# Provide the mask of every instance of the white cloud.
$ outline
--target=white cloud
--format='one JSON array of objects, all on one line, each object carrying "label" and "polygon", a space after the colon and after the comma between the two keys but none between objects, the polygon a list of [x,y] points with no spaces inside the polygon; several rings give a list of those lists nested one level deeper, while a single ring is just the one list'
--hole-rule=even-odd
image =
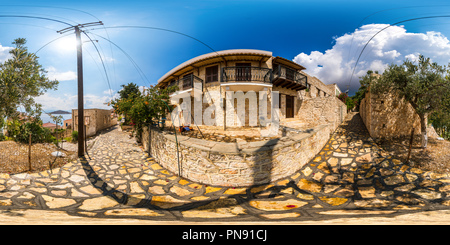
[{"label": "white cloud", "polygon": [[111,89],[109,89],[104,91],[103,90],[103,94],[110,95],[115,93],[115,91]]},{"label": "white cloud", "polygon": [[92,94],[88,94],[84,96],[85,108],[89,108],[94,109],[94,108],[99,109],[111,109],[112,107],[107,105],[107,103],[111,101],[111,97],[109,96],[100,96]]},{"label": "white cloud", "polygon": [[[416,62],[420,53],[434,61],[442,65],[446,65],[450,60],[450,42],[444,35],[438,32],[416,33],[410,33],[402,26],[393,26],[386,29],[373,38],[367,46],[361,56],[350,84],[350,91],[356,91],[359,87],[359,77],[365,75],[367,70],[373,70],[382,73],[390,63],[394,63],[399,64],[408,59]],[[347,34],[335,38],[335,43],[333,47],[323,53],[318,51],[314,51],[309,54],[301,53],[296,56],[293,61],[306,67],[306,72],[311,75],[317,77],[326,84],[337,83],[342,91],[346,90],[356,61],[361,51],[371,37],[379,31],[388,26],[385,24],[369,24],[356,29],[354,33]]]},{"label": "white cloud", "polygon": [[77,75],[76,73],[72,71],[62,72],[57,71],[57,70],[55,67],[51,66],[47,68],[47,76],[50,80],[67,81],[73,80],[77,79]]},{"label": "white cloud", "polygon": [[[78,96],[69,94],[56,94],[47,92],[47,93],[35,98],[35,102],[42,104],[43,109],[48,112],[50,111],[59,110],[70,111],[78,108]],[[106,95],[84,94],[84,109],[92,109],[96,108],[101,109],[111,109],[112,107],[106,104],[111,101],[110,95]]]},{"label": "white cloud", "polygon": [[50,111],[57,110],[71,111],[73,109],[77,108],[77,95],[73,95],[65,94],[56,96],[49,93],[44,93],[44,94],[40,96],[35,98],[36,102],[41,104],[44,110],[48,112]]},{"label": "white cloud", "polygon": [[12,56],[9,53],[10,50],[14,48],[12,47],[5,47],[0,45],[0,63],[3,63],[4,62]]}]

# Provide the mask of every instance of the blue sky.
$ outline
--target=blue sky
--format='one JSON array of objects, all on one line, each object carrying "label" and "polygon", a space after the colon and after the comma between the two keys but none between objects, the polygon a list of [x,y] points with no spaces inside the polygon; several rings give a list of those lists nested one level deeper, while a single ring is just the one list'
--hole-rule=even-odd
[{"label": "blue sky", "polygon": [[[106,27],[125,26],[140,26],[162,28],[180,32],[202,41],[216,51],[231,49],[258,49],[272,51],[274,56],[280,56],[299,63],[307,68],[306,72],[321,79],[326,84],[337,83],[344,92],[348,87],[352,96],[359,86],[358,78],[369,69],[383,71],[388,63],[398,63],[407,58],[414,60],[421,53],[444,65],[450,61],[450,45],[447,38],[450,34],[450,18],[438,18],[413,21],[387,29],[374,38],[361,57],[350,83],[351,75],[359,53],[370,37],[387,24],[418,17],[445,15],[449,13],[450,5],[444,1],[379,1],[261,0],[257,1],[243,0],[214,1],[210,0],[172,1],[137,0],[121,1],[38,1],[23,0],[17,5],[0,4],[0,16],[11,15],[29,15],[55,19],[73,24],[102,21]],[[104,104],[120,89],[120,85],[132,82],[142,86],[154,85],[159,78],[174,67],[189,59],[213,51],[204,45],[185,36],[159,30],[131,28],[104,29],[97,27],[88,33],[96,42],[107,72],[106,76],[100,59],[94,46],[83,35],[84,86],[85,108],[108,108]],[[49,77],[58,79],[60,83],[57,91],[50,91],[37,99],[47,111],[58,110],[69,110],[76,107],[76,55],[74,34],[63,37],[55,31],[68,27],[61,23],[37,19],[0,17],[0,61],[4,61],[13,40],[19,37],[27,38],[30,52],[36,52]],[[103,38],[111,40],[115,45],[111,44]],[[126,54],[114,46],[119,46]]]}]

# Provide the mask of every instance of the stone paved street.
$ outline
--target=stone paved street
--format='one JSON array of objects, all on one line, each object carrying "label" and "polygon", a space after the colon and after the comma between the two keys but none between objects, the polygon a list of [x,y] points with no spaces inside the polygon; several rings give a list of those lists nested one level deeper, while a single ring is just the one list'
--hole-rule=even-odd
[{"label": "stone paved street", "polygon": [[321,152],[297,173],[275,183],[244,188],[233,188],[203,185],[178,177],[164,169],[150,157],[126,134],[115,127],[102,133],[96,140],[85,159],[80,159],[61,168],[32,174],[23,173],[14,175],[0,174],[0,221],[15,223],[34,222],[38,223],[67,222],[90,222],[95,223],[124,221],[135,224],[152,221],[167,222],[177,221],[192,222],[260,222],[264,221],[293,222],[359,223],[363,220],[385,223],[395,220],[402,220],[406,223],[415,222],[445,222],[450,212],[450,179],[448,175],[422,171],[404,164],[397,159],[384,153],[369,137],[358,113],[350,113],[346,120],[334,133]]}]

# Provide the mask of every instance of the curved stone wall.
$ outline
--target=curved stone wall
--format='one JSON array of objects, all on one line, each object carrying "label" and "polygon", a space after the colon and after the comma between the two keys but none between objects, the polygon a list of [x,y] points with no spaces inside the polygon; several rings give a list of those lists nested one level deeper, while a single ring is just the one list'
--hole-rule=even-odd
[{"label": "curved stone wall", "polygon": [[323,147],[329,139],[332,129],[329,125],[321,125],[300,133],[294,133],[290,132],[287,136],[272,140],[238,143],[227,143],[204,140],[177,135],[179,146],[179,164],[177,157],[177,149],[175,141],[175,136],[162,131],[157,128],[145,129],[142,138],[144,146],[159,163],[163,167],[176,174],[180,172],[182,177],[200,183],[215,186],[243,187],[268,183],[292,175],[313,158]]}]

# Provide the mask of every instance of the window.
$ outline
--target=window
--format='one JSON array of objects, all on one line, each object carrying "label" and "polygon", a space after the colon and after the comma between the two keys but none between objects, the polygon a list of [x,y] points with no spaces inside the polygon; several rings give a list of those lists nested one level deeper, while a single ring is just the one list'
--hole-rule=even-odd
[{"label": "window", "polygon": [[218,66],[216,65],[217,66],[207,67],[206,70],[206,83],[213,82],[214,82],[218,81]]},{"label": "window", "polygon": [[191,73],[193,72],[189,73],[183,76],[183,80],[182,89],[185,90],[189,89],[193,87],[193,73]]}]

